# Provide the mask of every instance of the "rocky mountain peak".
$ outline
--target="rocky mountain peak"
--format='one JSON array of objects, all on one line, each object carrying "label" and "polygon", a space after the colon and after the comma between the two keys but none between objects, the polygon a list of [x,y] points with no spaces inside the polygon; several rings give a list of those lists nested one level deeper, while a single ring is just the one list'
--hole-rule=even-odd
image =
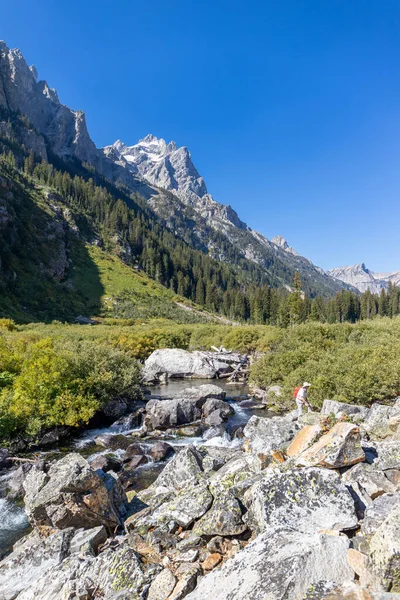
[{"label": "rocky mountain peak", "polygon": [[353,286],[362,292],[369,290],[373,293],[379,293],[383,289],[387,288],[388,284],[388,279],[378,277],[366,267],[365,263],[362,262],[352,266],[346,266],[332,269],[327,272],[330,276]]},{"label": "rocky mountain peak", "polygon": [[273,237],[271,241],[275,244],[283,249],[287,249],[289,246],[287,242],[283,236],[279,235]]},{"label": "rocky mountain peak", "polygon": [[192,161],[189,150],[184,146],[180,147],[173,141],[168,143],[163,139],[150,134],[131,146],[127,146],[119,140],[110,146],[103,148],[105,155],[109,157],[117,151],[120,163],[133,173],[137,173],[150,183],[159,187],[173,192],[183,201],[188,204],[195,204],[200,199],[207,195],[207,191],[204,180],[197,171]]},{"label": "rocky mountain peak", "polygon": [[38,77],[38,72],[35,66],[36,65],[31,65],[29,68],[36,81],[37,81]]},{"label": "rocky mountain peak", "polygon": [[280,235],[276,235],[278,236],[273,237],[271,241],[277,246],[288,253],[289,253],[295,256],[299,256],[299,254],[291,247],[289,245],[284,237]]}]

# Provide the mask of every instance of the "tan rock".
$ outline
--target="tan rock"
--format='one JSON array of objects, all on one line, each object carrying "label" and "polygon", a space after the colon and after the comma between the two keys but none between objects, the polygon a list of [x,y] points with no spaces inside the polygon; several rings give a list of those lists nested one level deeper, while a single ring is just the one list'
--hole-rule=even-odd
[{"label": "tan rock", "polygon": [[174,589],[176,584],[176,579],[172,572],[168,569],[162,570],[153,581],[150,586],[147,598],[150,600],[166,600],[170,595]]},{"label": "tan rock", "polygon": [[132,490],[130,490],[126,492],[126,494],[128,502],[131,502],[136,495],[136,491]]},{"label": "tan rock", "polygon": [[360,432],[359,428],[353,424],[345,422],[338,422],[329,432],[324,435],[314,444],[302,453],[297,459],[297,464],[304,466],[318,466],[333,469],[351,465],[365,461],[365,454],[362,448]]},{"label": "tan rock", "polygon": [[273,450],[271,454],[271,456],[272,462],[279,463],[277,464],[283,463],[286,461],[282,452],[278,450]]},{"label": "tan rock", "polygon": [[218,553],[214,553],[207,556],[207,557],[201,565],[204,571],[210,571],[216,567],[222,560],[222,555]]},{"label": "tan rock", "polygon": [[364,571],[366,567],[366,563],[367,557],[366,555],[351,547],[348,551],[348,560],[349,564],[354,571],[360,577]]},{"label": "tan rock", "polygon": [[179,580],[170,596],[168,596],[167,600],[181,600],[196,587],[197,576],[196,574],[192,574],[180,580]]},{"label": "tan rock", "polygon": [[293,440],[289,446],[287,450],[287,456],[291,457],[300,455],[303,452],[313,444],[315,443],[318,437],[322,433],[322,428],[319,423],[312,425],[308,425],[304,427],[298,432]]},{"label": "tan rock", "polygon": [[340,530],[334,529],[322,529],[317,531],[319,534],[323,534],[335,536],[341,536],[345,535]]},{"label": "tan rock", "polygon": [[366,589],[361,587],[357,584],[353,582],[348,582],[324,596],[323,597],[324,600],[379,600],[379,598],[382,600],[382,596],[373,595]]}]

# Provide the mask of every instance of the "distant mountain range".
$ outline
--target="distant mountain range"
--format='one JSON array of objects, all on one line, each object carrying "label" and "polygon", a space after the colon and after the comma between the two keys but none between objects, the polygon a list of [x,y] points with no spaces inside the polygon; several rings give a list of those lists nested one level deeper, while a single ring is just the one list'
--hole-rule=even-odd
[{"label": "distant mountain range", "polygon": [[[0,42],[0,136],[14,138],[46,161],[55,155],[66,161],[76,161],[91,168],[112,183],[140,196],[162,225],[193,247],[222,262],[237,265],[251,273],[253,264],[262,270],[268,283],[274,287],[291,286],[295,271],[299,271],[304,291],[313,296],[317,294],[332,295],[344,287],[356,286],[357,278],[345,279],[346,275],[336,270],[327,273],[299,254],[280,236],[268,239],[245,224],[231,206],[218,203],[209,193],[204,180],[195,167],[189,149],[150,135],[131,146],[119,141],[102,149],[96,148],[88,133],[84,113],[72,110],[61,104],[56,91],[44,81],[38,80],[37,68],[28,66],[20,51],[8,48],[5,42]],[[30,127],[16,129],[11,127],[7,113],[20,113],[29,119]],[[273,206],[266,205],[266,212],[273,210]]]},{"label": "distant mountain range", "polygon": [[332,269],[326,272],[332,277],[338,280],[346,283],[356,288],[361,292],[370,291],[373,293],[380,293],[382,289],[387,289],[390,282],[394,285],[398,286],[400,283],[400,271],[390,273],[374,272],[370,271],[363,262],[356,265]]}]

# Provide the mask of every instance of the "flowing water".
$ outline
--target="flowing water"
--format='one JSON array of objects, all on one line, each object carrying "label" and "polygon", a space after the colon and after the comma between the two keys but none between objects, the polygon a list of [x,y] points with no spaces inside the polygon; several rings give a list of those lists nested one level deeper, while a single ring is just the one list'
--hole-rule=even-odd
[{"label": "flowing water", "polygon": [[0,476],[0,559],[4,552],[8,550],[19,538],[29,532],[30,526],[23,507],[14,502],[9,500],[5,497],[7,489],[7,483],[11,476],[11,472]]},{"label": "flowing water", "polygon": [[[246,424],[250,417],[255,414],[265,417],[269,416],[267,411],[255,402],[249,401],[248,388],[242,385],[231,385],[223,381],[213,382],[226,392],[226,399],[234,408],[235,414],[231,416],[225,425],[225,432],[221,434],[210,428],[204,431],[201,436],[169,435],[162,438],[173,446],[179,447],[190,444],[197,445],[227,447],[233,448],[240,446],[241,442],[235,435],[238,429]],[[12,476],[9,472],[0,477],[0,556],[12,546],[17,540],[28,532],[30,528],[23,507],[6,498],[7,486],[7,480]],[[63,447],[36,453],[43,457],[54,459],[60,458],[68,452],[77,451],[87,458],[90,462],[97,456],[104,454],[111,454],[120,459],[124,456],[124,450],[112,450],[97,446],[93,440],[99,435],[104,434],[118,435],[122,433],[126,435],[136,430],[124,429],[124,426],[111,426],[87,430]],[[130,489],[138,491],[146,488],[154,481],[165,466],[166,461],[155,463],[148,457],[150,462],[137,468],[132,474]],[[203,380],[175,380],[164,386],[151,388],[152,397],[168,398],[176,395],[186,388],[207,383]],[[155,439],[137,438],[145,452],[161,438]]]}]

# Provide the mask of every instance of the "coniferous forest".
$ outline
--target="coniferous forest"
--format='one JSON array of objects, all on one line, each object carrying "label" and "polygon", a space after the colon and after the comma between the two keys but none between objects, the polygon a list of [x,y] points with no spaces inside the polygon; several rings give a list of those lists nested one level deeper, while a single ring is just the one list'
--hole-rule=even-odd
[{"label": "coniferous forest", "polygon": [[[206,253],[193,248],[167,228],[150,210],[144,199],[123,189],[118,189],[102,178],[90,166],[76,163],[64,163],[54,155],[51,162],[43,161],[20,145],[16,139],[1,138],[0,170],[4,180],[12,181],[10,208],[17,216],[12,227],[3,227],[0,231],[1,245],[2,291],[4,295],[11,294],[17,298],[24,293],[19,287],[18,270],[27,268],[25,263],[35,262],[35,252],[24,255],[22,247],[30,242],[35,247],[35,236],[40,239],[40,230],[29,232],[28,219],[28,204],[37,205],[40,198],[53,192],[52,201],[62,215],[69,238],[75,236],[85,243],[98,246],[105,252],[117,257],[131,268],[146,275],[178,296],[189,300],[211,313],[217,313],[234,321],[274,325],[282,327],[312,321],[331,323],[355,322],[380,316],[396,316],[400,310],[399,289],[391,284],[378,295],[367,291],[362,294],[345,288],[332,297],[316,293],[305,295],[299,273],[295,274],[292,286],[273,287],[266,272],[257,264],[244,259],[232,250],[227,262],[217,260]],[[73,314],[55,310],[50,296],[42,301],[41,319],[69,319]],[[117,299],[109,316],[128,318],[135,316],[122,293]],[[21,125],[26,126],[25,119],[15,114],[12,119]],[[71,254],[74,243],[69,242],[66,252]],[[73,220],[73,227],[66,222],[65,214]],[[40,270],[40,260],[38,256],[36,268]],[[71,264],[63,276],[67,279]],[[30,293],[35,297],[35,288]],[[11,312],[7,316],[16,316]]]}]

